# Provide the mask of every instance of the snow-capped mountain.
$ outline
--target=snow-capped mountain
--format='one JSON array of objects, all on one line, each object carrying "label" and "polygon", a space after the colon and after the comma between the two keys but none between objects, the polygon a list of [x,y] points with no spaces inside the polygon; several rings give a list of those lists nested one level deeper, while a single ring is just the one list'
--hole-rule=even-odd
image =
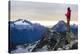
[{"label": "snow-capped mountain", "polygon": [[[67,30],[67,26],[65,22],[61,20],[62,21],[60,21],[55,25],[52,27],[52,30],[58,32],[66,32]],[[74,24],[73,24],[71,25],[70,26],[70,31],[74,34],[78,34],[78,25]]]},{"label": "snow-capped mountain", "polygon": [[41,39],[42,38],[44,33],[46,32],[46,28],[43,26],[39,24],[34,24],[26,20],[24,20],[20,19],[15,21],[9,22],[10,24],[10,41],[14,43],[15,44],[20,44],[31,43]]},{"label": "snow-capped mountain", "polygon": [[20,19],[15,21],[10,21],[10,26],[11,28],[15,28],[20,30],[21,29],[32,29],[32,25],[31,27],[32,23],[31,22],[24,20]]},{"label": "snow-capped mountain", "polygon": [[[11,21],[9,22],[10,26],[10,42],[11,42],[17,45],[16,47],[18,48],[15,50],[11,50],[11,52],[12,54],[19,53],[33,52],[48,51],[50,50],[48,49],[51,48],[55,50],[55,49],[58,50],[69,49],[68,45],[65,45],[65,42],[68,43],[65,41],[66,35],[67,34],[65,34],[67,30],[67,27],[65,22],[61,20],[62,21],[59,21],[56,25],[55,24],[52,28],[47,28],[40,24],[36,23],[32,23],[29,21],[21,19],[15,21]],[[70,26],[71,32],[75,34],[79,33],[78,32],[78,26],[75,24],[71,25]],[[59,45],[58,47],[54,49],[54,48],[53,46],[57,45],[55,44],[58,43],[58,45]],[[61,48],[57,48],[61,46],[62,46],[62,44],[60,45],[59,44],[62,43],[64,44],[63,46],[65,47]],[[45,35],[46,31],[48,33],[47,36]],[[23,48],[24,44],[26,44],[26,45],[25,49],[24,46]],[[37,47],[39,46],[43,46],[41,48]],[[43,40],[45,40],[49,41],[47,42]],[[72,43],[69,45],[74,45]],[[48,48],[48,46],[52,46],[51,47]],[[72,33],[71,36],[73,36]],[[46,30],[48,29],[49,31]],[[47,38],[48,35],[48,40]],[[22,47],[17,47],[20,46]],[[77,35],[76,36],[77,38]]]}]

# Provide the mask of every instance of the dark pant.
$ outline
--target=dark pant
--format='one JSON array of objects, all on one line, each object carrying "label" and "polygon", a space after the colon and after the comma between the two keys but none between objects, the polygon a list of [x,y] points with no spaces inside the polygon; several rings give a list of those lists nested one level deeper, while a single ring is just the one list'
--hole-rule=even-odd
[{"label": "dark pant", "polygon": [[70,32],[70,18],[67,18],[67,31]]}]

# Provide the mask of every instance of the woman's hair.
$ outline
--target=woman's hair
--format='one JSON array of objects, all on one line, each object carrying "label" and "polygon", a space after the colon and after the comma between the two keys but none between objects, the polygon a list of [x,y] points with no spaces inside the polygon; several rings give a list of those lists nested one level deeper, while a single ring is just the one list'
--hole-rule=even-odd
[{"label": "woman's hair", "polygon": [[67,10],[70,11],[70,7],[68,7]]}]

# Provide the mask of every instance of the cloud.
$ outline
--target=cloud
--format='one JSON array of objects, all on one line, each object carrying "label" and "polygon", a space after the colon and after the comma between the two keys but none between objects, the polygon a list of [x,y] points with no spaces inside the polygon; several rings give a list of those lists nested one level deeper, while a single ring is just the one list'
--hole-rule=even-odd
[{"label": "cloud", "polygon": [[[20,1],[12,1],[11,4],[11,14],[12,18],[11,16],[12,20],[14,16],[14,18],[18,17],[17,18],[21,17],[25,17],[27,20],[27,17],[30,17],[31,20],[56,20],[53,18],[58,18],[58,20],[61,16],[63,20],[63,18],[65,18],[64,14],[66,13],[66,10],[68,6],[70,6],[72,11],[72,14],[75,14],[71,16],[77,20],[76,17],[77,19],[78,7],[77,5],[69,4],[60,4],[52,3],[48,3],[34,2]],[[72,20],[74,20],[73,18]]]}]

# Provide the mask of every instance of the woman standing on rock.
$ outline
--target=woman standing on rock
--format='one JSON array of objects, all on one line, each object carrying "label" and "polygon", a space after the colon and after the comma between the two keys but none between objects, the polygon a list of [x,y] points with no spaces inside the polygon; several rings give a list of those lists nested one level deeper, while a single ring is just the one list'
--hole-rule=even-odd
[{"label": "woman standing on rock", "polygon": [[70,24],[71,12],[70,7],[67,8],[67,13],[65,15],[67,19],[67,31],[70,32]]},{"label": "woman standing on rock", "polygon": [[67,19],[67,28],[66,39],[70,45],[71,39],[71,34],[70,29],[70,25],[71,13],[70,7],[67,8],[67,13],[65,15]]}]

